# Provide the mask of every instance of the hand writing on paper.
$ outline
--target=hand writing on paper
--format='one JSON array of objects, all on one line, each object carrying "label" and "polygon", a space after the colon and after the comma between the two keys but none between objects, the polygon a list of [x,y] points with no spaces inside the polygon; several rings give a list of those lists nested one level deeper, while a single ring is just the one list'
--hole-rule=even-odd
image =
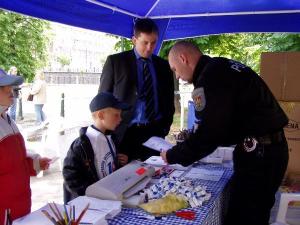
[{"label": "hand writing on paper", "polygon": [[160,156],[161,156],[165,163],[168,163],[166,155],[167,151],[161,150]]},{"label": "hand writing on paper", "polygon": [[47,170],[49,167],[51,159],[44,157],[39,159],[40,169],[43,170]]},{"label": "hand writing on paper", "polygon": [[128,162],[128,156],[124,154],[118,154],[118,161],[121,166],[123,166],[127,164]]}]

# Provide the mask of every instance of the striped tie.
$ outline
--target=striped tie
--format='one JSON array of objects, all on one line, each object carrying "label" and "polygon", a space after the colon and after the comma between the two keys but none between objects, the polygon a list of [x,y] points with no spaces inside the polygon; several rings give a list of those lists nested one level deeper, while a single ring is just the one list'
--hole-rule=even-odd
[{"label": "striped tie", "polygon": [[149,67],[149,60],[145,58],[141,58],[141,59],[143,63],[143,76],[144,80],[143,85],[142,91],[143,89],[142,96],[144,96],[145,104],[146,108],[145,109],[145,117],[149,120],[147,121],[151,121],[154,119],[155,115],[155,107],[154,98],[153,83],[151,73]]}]

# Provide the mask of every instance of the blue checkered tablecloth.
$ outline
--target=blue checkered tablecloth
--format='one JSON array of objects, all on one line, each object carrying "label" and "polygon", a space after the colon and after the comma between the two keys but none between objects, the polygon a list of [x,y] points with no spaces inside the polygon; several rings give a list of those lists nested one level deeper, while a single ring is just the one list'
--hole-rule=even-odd
[{"label": "blue checkered tablecloth", "polygon": [[122,210],[117,216],[112,219],[108,220],[109,225],[142,225],[146,224],[161,225],[173,224],[180,225],[187,225],[191,224],[204,225],[220,225],[222,224],[229,197],[228,192],[229,187],[228,182],[231,177],[233,172],[232,167],[228,166],[221,165],[215,164],[206,164],[198,163],[193,166],[195,167],[213,170],[224,170],[223,176],[219,181],[195,180],[195,183],[203,186],[207,186],[207,192],[211,193],[212,195],[210,200],[204,203],[201,207],[194,208],[190,208],[187,210],[192,210],[196,212],[196,220],[188,220],[171,215],[166,216],[164,220],[160,219],[151,220],[142,218],[144,216],[148,215],[145,211],[139,208],[122,208]]}]

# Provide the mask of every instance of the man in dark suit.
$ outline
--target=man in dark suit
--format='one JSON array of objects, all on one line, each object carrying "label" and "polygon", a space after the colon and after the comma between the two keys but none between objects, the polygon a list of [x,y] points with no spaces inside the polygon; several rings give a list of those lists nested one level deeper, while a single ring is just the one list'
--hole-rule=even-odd
[{"label": "man in dark suit", "polygon": [[120,153],[124,153],[128,158],[120,158],[118,162],[122,165],[126,164],[128,160],[139,159],[143,161],[154,155],[159,155],[159,152],[150,149],[143,146],[141,144],[153,136],[165,137],[168,133],[173,120],[174,109],[174,86],[173,75],[167,61],[153,54],[158,38],[158,29],[155,23],[150,19],[139,19],[135,22],[134,31],[134,35],[132,39],[134,45],[134,49],[120,53],[108,56],[101,75],[99,92],[105,91],[112,92],[118,99],[131,105],[132,109],[123,113],[123,119],[120,125],[116,130],[116,138],[117,148]]}]

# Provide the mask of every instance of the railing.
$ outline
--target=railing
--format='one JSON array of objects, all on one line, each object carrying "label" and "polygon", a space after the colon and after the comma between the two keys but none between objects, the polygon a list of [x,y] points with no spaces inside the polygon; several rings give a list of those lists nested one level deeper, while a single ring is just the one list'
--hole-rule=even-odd
[{"label": "railing", "polygon": [[45,78],[47,83],[50,84],[98,84],[100,83],[100,79],[101,73],[93,73],[69,72],[45,72]]}]

